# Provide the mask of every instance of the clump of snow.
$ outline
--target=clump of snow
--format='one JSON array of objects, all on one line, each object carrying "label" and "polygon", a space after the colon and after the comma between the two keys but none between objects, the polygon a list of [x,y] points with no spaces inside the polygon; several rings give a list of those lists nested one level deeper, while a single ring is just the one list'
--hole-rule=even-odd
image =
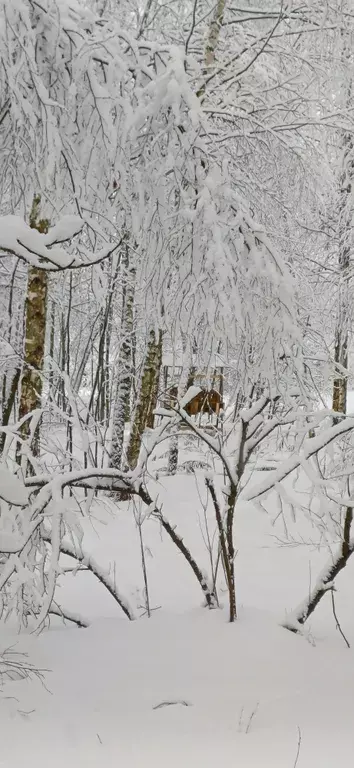
[{"label": "clump of snow", "polygon": [[25,506],[28,502],[28,491],[20,479],[7,469],[6,465],[0,463],[0,498],[7,502],[16,506]]},{"label": "clump of snow", "polygon": [[190,386],[183,397],[180,399],[179,404],[180,408],[184,409],[188,403],[192,401],[201,392],[201,388],[196,386]]}]

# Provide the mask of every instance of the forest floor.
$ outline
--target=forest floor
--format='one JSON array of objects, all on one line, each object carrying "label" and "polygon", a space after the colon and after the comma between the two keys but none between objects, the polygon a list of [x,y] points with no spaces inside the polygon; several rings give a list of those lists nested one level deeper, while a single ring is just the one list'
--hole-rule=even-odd
[{"label": "forest floor", "polygon": [[[153,521],[147,520],[143,527],[152,611],[151,620],[142,615],[143,587],[138,534],[131,511],[124,503],[114,510],[112,501],[97,503],[83,540],[103,567],[115,562],[115,578],[140,618],[129,623],[110,596],[88,572],[63,575],[57,599],[69,609],[79,612],[93,623],[86,629],[64,626],[56,621],[38,637],[25,632],[18,637],[1,636],[2,648],[16,641],[16,650],[28,652],[30,661],[46,671],[45,687],[37,680],[7,682],[0,694],[0,768],[163,768],[211,768],[223,761],[238,768],[335,768],[342,762],[351,765],[354,745],[354,561],[337,581],[336,606],[341,625],[352,647],[348,650],[334,622],[330,595],[325,597],[302,638],[280,627],[285,617],[305,596],[329,553],[309,543],[319,537],[306,519],[286,520],[287,536],[303,537],[307,545],[281,545],[286,536],[283,522],[268,500],[269,515],[245,503],[238,511],[235,527],[239,618],[234,626],[227,622],[227,594],[219,594],[225,608],[208,612],[202,605],[198,584],[183,559]],[[202,565],[208,567],[203,511],[200,500],[206,498],[201,477],[198,492],[194,476],[182,475],[162,480],[159,493],[166,499],[165,509]],[[209,508],[206,514],[212,526],[212,512]]]}]

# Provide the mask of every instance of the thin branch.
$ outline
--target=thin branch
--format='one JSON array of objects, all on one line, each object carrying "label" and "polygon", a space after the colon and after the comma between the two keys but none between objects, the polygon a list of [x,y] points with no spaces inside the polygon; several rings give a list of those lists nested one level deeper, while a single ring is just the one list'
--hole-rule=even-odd
[{"label": "thin branch", "polygon": [[[115,585],[110,578],[96,562],[92,556],[83,552],[82,549],[77,551],[71,542],[62,540],[60,544],[60,553],[76,560],[78,562],[83,564],[105,587],[130,621],[134,620],[134,615],[127,603],[122,595],[120,595]],[[43,540],[51,544],[51,534],[42,530],[41,535]]]},{"label": "thin branch", "polygon": [[298,763],[301,747],[302,739],[302,735],[300,727],[298,725],[298,736],[297,751],[293,768],[296,768]]},{"label": "thin branch", "polygon": [[225,576],[228,584],[228,588],[230,588],[231,582],[230,564],[228,557],[226,540],[224,526],[219,503],[217,497],[215,487],[210,479],[206,478],[205,482],[206,486],[210,493],[213,502],[215,513],[219,534],[220,549]]},{"label": "thin branch", "polygon": [[206,576],[203,573],[198,566],[189,549],[187,548],[182,539],[176,531],[176,528],[172,526],[160,511],[156,510],[153,515],[161,524],[179,550],[184,556],[194,573],[204,594],[206,602],[209,608],[213,608],[217,607],[217,601],[213,592],[212,587],[208,584]]},{"label": "thin branch", "polygon": [[333,615],[335,620],[336,626],[344,640],[349,650],[350,646],[349,642],[347,639],[341,627],[336,610],[335,603],[334,592],[334,588],[333,588],[329,591],[331,591],[331,598]]},{"label": "thin branch", "polygon": [[188,47],[196,26],[196,13],[198,2],[198,0],[194,0],[194,4],[192,14],[192,22],[191,26],[185,45],[185,54],[187,57],[188,51]]},{"label": "thin branch", "polygon": [[49,614],[57,616],[63,619],[64,622],[68,621],[75,624],[80,628],[87,628],[91,625],[89,621],[67,610],[62,609],[62,607],[55,603],[52,603],[49,610]]}]

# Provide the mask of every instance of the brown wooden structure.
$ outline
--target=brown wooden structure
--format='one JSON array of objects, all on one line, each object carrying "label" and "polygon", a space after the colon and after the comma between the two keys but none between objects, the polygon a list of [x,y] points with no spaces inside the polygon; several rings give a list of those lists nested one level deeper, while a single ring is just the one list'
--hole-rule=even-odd
[{"label": "brown wooden structure", "polygon": [[[195,416],[201,413],[204,414],[214,414],[219,415],[220,411],[224,407],[221,393],[214,389],[207,390],[202,388],[198,394],[187,403],[184,409],[189,416]],[[164,398],[165,404],[175,407],[177,403],[178,389],[177,385],[168,389]]]},{"label": "brown wooden structure", "polygon": [[[187,384],[187,388],[191,386],[200,387],[200,392],[193,397],[185,407],[185,410],[188,415],[194,417],[200,414],[208,414],[211,421],[214,414],[218,420],[220,412],[224,408],[223,397],[223,390],[224,370],[223,365],[217,358],[211,372],[210,370],[198,371],[196,366],[191,367]],[[178,386],[177,382],[182,374],[182,366],[178,365],[174,360],[170,362],[167,358],[163,366],[164,395],[159,399],[164,406],[177,406]]]}]

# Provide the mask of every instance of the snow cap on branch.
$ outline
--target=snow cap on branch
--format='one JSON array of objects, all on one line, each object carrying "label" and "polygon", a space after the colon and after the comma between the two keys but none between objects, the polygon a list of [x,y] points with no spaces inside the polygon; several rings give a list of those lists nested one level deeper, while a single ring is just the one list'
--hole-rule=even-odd
[{"label": "snow cap on branch", "polygon": [[77,216],[65,216],[45,235],[27,225],[19,216],[10,216],[0,217],[0,249],[18,257],[34,267],[54,271],[70,268],[77,268],[91,265],[108,257],[117,246],[110,244],[93,255],[87,254],[87,261],[83,261],[66,252],[63,248],[53,246],[58,243],[66,242],[82,231],[85,220]]}]

